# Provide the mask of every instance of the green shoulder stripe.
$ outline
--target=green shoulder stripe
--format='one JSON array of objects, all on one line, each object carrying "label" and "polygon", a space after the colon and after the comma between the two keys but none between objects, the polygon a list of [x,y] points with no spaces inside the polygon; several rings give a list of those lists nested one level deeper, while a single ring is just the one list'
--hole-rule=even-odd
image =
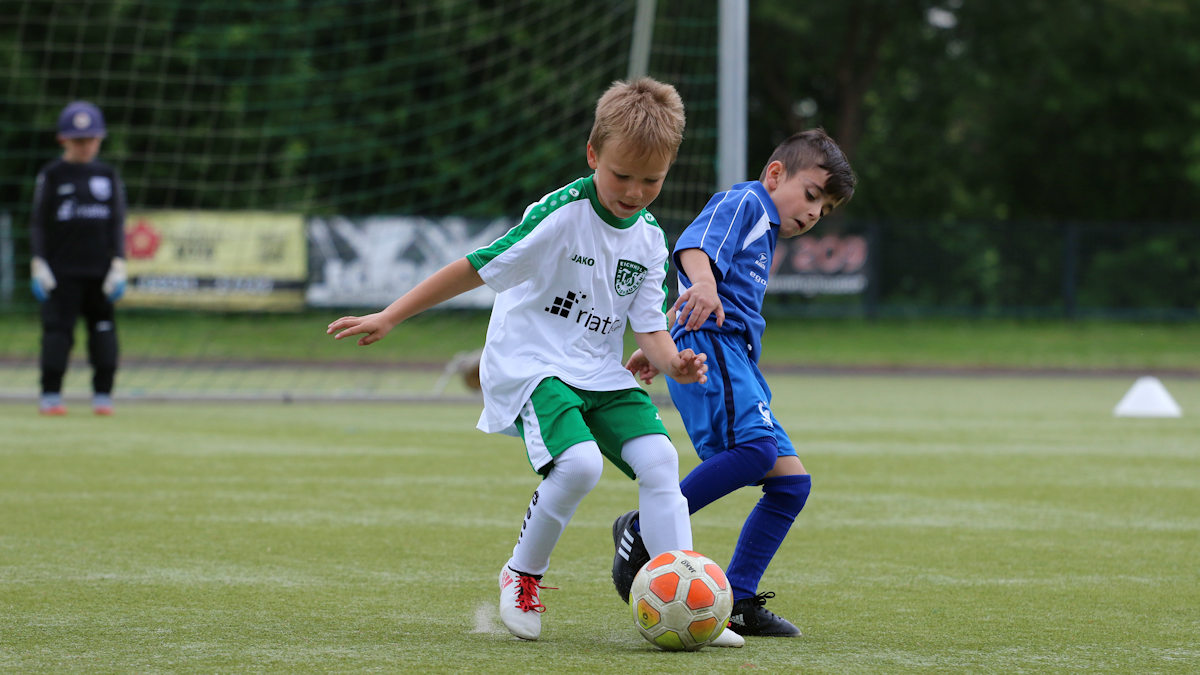
[{"label": "green shoulder stripe", "polygon": [[466,258],[477,271],[493,259],[510,248],[530,233],[540,223],[553,212],[569,203],[586,198],[586,190],[592,181],[590,176],[575,181],[554,192],[547,194],[543,198],[526,209],[521,221],[500,238],[487,246],[467,254]]},{"label": "green shoulder stripe", "polygon": [[666,232],[658,221],[647,211],[643,210],[644,217],[647,222],[657,227],[663,238],[663,246],[667,250],[667,254],[663,268],[665,273],[662,288],[664,295],[664,303],[662,309],[665,315],[671,305],[670,294],[667,283],[669,276],[669,270],[671,259],[671,252]]}]

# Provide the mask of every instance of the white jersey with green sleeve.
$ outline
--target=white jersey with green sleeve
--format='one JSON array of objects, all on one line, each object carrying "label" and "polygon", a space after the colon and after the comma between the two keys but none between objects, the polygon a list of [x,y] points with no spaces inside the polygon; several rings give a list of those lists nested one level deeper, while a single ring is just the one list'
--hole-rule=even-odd
[{"label": "white jersey with green sleeve", "polygon": [[527,208],[520,223],[492,244],[469,253],[467,259],[488,286],[497,291],[480,366],[484,408],[477,427],[488,433],[508,430],[540,381],[553,376],[581,390],[612,391],[638,386],[635,377],[623,368],[623,335],[627,326],[640,333],[667,330],[665,281],[669,252],[664,231],[646,210],[620,220],[599,203],[592,178],[587,176],[547,195]]}]

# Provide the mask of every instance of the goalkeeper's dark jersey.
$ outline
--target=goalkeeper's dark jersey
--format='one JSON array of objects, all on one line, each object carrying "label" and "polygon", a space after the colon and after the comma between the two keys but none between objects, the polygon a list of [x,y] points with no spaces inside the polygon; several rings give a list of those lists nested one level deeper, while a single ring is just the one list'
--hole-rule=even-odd
[{"label": "goalkeeper's dark jersey", "polygon": [[113,257],[124,257],[125,195],[123,185],[115,169],[99,161],[80,164],[57,159],[44,166],[37,176],[31,223],[31,243],[33,255],[44,258],[58,277],[104,277]]}]

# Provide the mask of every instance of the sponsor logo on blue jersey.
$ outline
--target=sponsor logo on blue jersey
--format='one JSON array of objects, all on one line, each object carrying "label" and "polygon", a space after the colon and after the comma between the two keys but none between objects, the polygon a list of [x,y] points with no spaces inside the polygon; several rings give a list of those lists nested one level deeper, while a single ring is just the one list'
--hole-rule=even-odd
[{"label": "sponsor logo on blue jersey", "polygon": [[761,415],[765,425],[769,428],[773,428],[773,423],[771,417],[771,413],[765,401],[760,401],[757,406],[759,414]]}]

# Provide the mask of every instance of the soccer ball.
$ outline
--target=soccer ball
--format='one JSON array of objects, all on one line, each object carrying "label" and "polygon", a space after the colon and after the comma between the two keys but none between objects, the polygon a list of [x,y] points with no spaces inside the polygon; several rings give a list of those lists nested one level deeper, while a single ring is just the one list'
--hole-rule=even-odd
[{"label": "soccer ball", "polygon": [[645,639],[661,649],[669,651],[695,651],[712,642],[725,628],[730,616],[733,602],[732,591],[722,569],[710,559],[693,551],[676,550],[663,553],[652,559],[638,572],[632,584],[630,598],[636,626]]}]

